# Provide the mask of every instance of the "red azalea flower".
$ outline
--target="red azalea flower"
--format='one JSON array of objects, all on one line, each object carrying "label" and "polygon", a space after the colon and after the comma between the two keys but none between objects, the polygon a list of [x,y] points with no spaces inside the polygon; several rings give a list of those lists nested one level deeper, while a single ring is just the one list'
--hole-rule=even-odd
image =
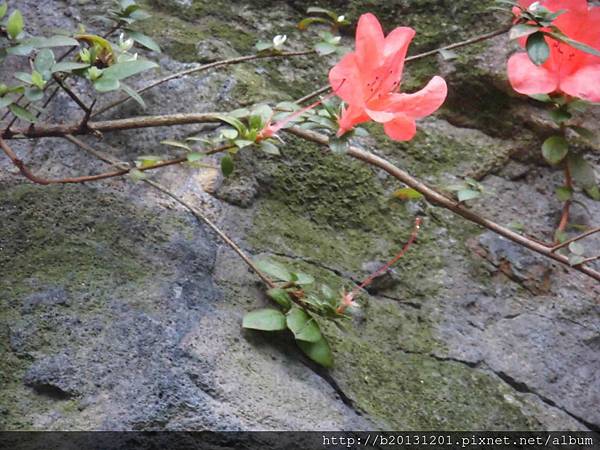
[{"label": "red azalea flower", "polygon": [[384,124],[384,130],[389,137],[399,141],[410,140],[416,133],[415,119],[423,118],[437,110],[445,100],[447,93],[447,87],[443,78],[436,76],[422,90],[412,94],[396,93],[400,83],[407,50],[415,32],[412,28],[398,27],[385,37],[380,24],[375,16],[371,13],[360,16],[356,33],[356,51],[346,54],[339,63],[330,70],[329,79],[332,88],[338,96],[348,104],[338,122],[339,126],[338,137],[360,123],[373,120]]},{"label": "red azalea flower", "polygon": [[[513,55],[508,62],[508,77],[512,86],[517,92],[529,95],[559,92],[593,102],[600,102],[600,57],[588,53],[548,37],[544,37],[550,48],[550,55],[544,64],[537,66],[531,61],[526,53],[522,52]],[[588,5],[586,0],[545,0],[539,4],[553,12],[564,10],[553,22],[566,36],[600,50],[600,7],[592,7]],[[520,6],[527,8],[534,2],[530,0],[520,0]],[[525,47],[525,38],[520,41],[521,46]]]}]

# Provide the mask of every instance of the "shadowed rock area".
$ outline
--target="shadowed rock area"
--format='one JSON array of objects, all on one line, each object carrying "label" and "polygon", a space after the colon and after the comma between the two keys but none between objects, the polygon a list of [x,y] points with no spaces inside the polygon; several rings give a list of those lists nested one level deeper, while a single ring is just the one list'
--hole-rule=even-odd
[{"label": "shadowed rock area", "polygon": [[[596,380],[600,365],[600,288],[595,281],[544,259],[439,208],[393,200],[398,183],[382,172],[286,135],[280,158],[245,149],[236,154],[236,172],[226,180],[214,170],[172,166],[151,176],[206,213],[249,253],[283,262],[337,288],[351,279],[359,280],[403,247],[417,213],[426,219],[417,243],[363,303],[363,309],[343,331],[327,322],[320,323],[335,353],[335,367],[326,371],[307,360],[286,333],[262,334],[240,328],[244,313],[270,304],[257,279],[217,237],[174,201],[128,178],[71,186],[33,186],[20,177],[6,157],[0,161],[0,429],[23,430],[163,430],[310,430],[389,429],[600,430],[600,385]],[[504,225],[519,222],[532,235],[551,239],[562,208],[553,190],[562,183],[562,173],[544,164],[538,150],[551,128],[542,108],[510,92],[503,66],[511,48],[505,35],[456,51],[457,58],[445,61],[439,54],[407,65],[403,85],[408,92],[422,87],[433,75],[442,74],[449,84],[449,98],[440,113],[420,122],[417,137],[408,143],[391,142],[376,124],[360,144],[433,185],[446,186],[466,175],[480,180],[491,193],[472,202],[473,209]],[[147,0],[141,3],[153,16],[137,26],[158,41],[165,52],[144,54],[162,66],[131,83],[135,87],[202,62],[253,53],[254,42],[287,33],[290,50],[304,50],[317,40],[316,31],[299,32],[294,25],[304,17],[305,2],[223,2],[219,0]],[[161,113],[223,111],[263,101],[293,101],[327,82],[327,72],[337,57],[266,60],[178,78],[146,94],[146,111],[130,101],[102,118]],[[485,10],[492,2],[396,0],[392,1],[315,2],[356,19],[362,12],[375,12],[387,29],[406,24],[418,30],[411,54],[503,27],[508,18]],[[105,171],[107,166],[61,139],[14,142],[14,148],[35,173],[48,178]],[[102,29],[91,17],[104,11],[105,3],[20,0],[18,5],[30,27],[48,31],[88,22],[93,33]],[[146,154],[169,154],[159,141],[201,134],[210,128],[195,125],[108,133],[99,145],[110,144],[124,161]],[[587,227],[600,224],[600,205],[577,191],[571,222]],[[61,92],[49,118],[58,122],[76,121],[81,111]],[[598,170],[600,142],[578,143]],[[587,113],[581,124],[595,124],[600,116],[597,107]],[[585,242],[591,254],[600,252],[598,237]],[[344,30],[344,44],[352,46],[352,30]]]}]

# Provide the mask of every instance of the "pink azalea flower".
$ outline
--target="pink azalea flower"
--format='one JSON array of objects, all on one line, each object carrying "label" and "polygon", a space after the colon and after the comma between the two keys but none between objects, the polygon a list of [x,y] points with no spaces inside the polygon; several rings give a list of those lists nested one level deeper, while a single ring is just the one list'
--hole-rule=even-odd
[{"label": "pink azalea flower", "polygon": [[[600,57],[593,55],[545,36],[546,41],[550,48],[550,55],[544,64],[538,66],[533,63],[525,52],[516,53],[508,60],[508,74],[509,80],[514,90],[520,93],[529,95],[559,92],[593,102],[600,102]],[[566,36],[600,50],[600,7],[592,7],[588,5],[586,0],[545,0],[539,4],[553,12],[564,10],[553,22]],[[527,8],[534,2],[530,0],[520,0],[520,4],[523,8]],[[520,39],[521,46],[525,47],[525,39]]]},{"label": "pink azalea flower", "polygon": [[339,127],[338,136],[342,135],[358,124],[371,120],[384,124],[384,130],[390,138],[400,141],[410,140],[416,133],[416,120],[431,114],[441,106],[447,96],[447,87],[443,78],[436,76],[420,91],[410,94],[396,92],[400,85],[407,49],[415,33],[413,29],[406,27],[398,27],[385,37],[381,26],[376,17],[369,13],[361,16],[357,25],[355,51],[345,55],[339,63],[330,70],[329,80],[333,90],[347,105],[338,121]]}]

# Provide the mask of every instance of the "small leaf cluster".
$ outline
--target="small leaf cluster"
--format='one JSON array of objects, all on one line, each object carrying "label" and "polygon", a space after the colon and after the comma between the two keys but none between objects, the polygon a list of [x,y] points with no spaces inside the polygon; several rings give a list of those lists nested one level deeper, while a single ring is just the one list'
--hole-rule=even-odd
[{"label": "small leaf cluster", "polygon": [[304,30],[313,24],[324,24],[328,25],[333,33],[337,33],[340,27],[350,25],[350,22],[346,19],[345,15],[339,15],[335,12],[331,10],[320,7],[308,7],[307,12],[310,16],[303,19],[297,25],[300,30]]},{"label": "small leaf cluster", "polygon": [[[569,243],[569,245],[560,249],[558,252],[568,257],[569,263],[572,267],[583,263],[586,259],[586,251],[585,247],[582,242],[577,241]],[[568,241],[568,236],[566,232],[562,231],[557,231],[555,237],[558,243],[562,243]]]},{"label": "small leaf cluster", "polygon": [[480,197],[488,192],[481,183],[474,179],[469,177],[465,177],[463,182],[451,185],[444,188],[448,191],[455,192],[457,198],[460,203],[475,199]]},{"label": "small leaf cluster", "polygon": [[[530,96],[536,100],[547,103],[551,106],[550,117],[561,129],[561,133],[552,135],[545,139],[542,145],[542,155],[550,165],[566,167],[574,183],[580,187],[591,199],[600,200],[600,191],[592,165],[584,159],[582,155],[571,150],[564,131],[568,128],[584,139],[591,139],[595,136],[592,131],[570,122],[576,112],[580,112],[585,110],[587,103],[581,100],[568,99],[561,95],[550,96],[546,94]],[[573,190],[570,186],[561,186],[555,191],[560,201],[572,200]]]},{"label": "small leaf cluster", "polygon": [[276,283],[276,287],[269,289],[266,294],[282,309],[264,308],[247,313],[243,320],[243,328],[265,331],[278,331],[289,330],[300,348],[310,359],[325,367],[331,367],[333,363],[333,358],[328,342],[322,333],[314,315],[334,320],[348,317],[337,312],[342,294],[336,295],[330,287],[323,285],[318,289],[314,288],[315,280],[311,275],[299,272],[291,271],[281,264],[268,260],[261,260],[256,262],[257,268],[273,279]]},{"label": "small leaf cluster", "polygon": [[315,44],[313,48],[319,55],[323,56],[335,53],[342,54],[348,50],[340,45],[341,37],[339,34],[339,27],[351,24],[343,15],[339,15],[332,11],[321,7],[309,7],[307,13],[313,15],[302,20],[298,24],[299,30],[306,30],[311,24],[324,24],[329,25],[331,31],[319,31],[318,34],[321,40]]},{"label": "small leaf cluster", "polygon": [[[74,32],[65,31],[52,36],[28,36],[25,30],[25,22],[21,13],[17,8],[8,15],[8,5],[4,3],[0,4],[0,62],[8,55],[25,57],[33,62],[30,72],[18,72],[13,75],[19,83],[8,86],[4,84],[0,85],[0,110],[7,107],[18,118],[32,123],[36,121],[36,112],[43,110],[35,103],[40,103],[45,97],[45,89],[49,83],[56,81],[61,82],[72,76],[87,81],[100,93],[120,89],[132,97],[143,106],[143,101],[137,93],[123,82],[123,80],[158,66],[155,62],[139,58],[137,54],[129,53],[135,42],[153,51],[160,51],[158,45],[147,36],[125,27],[142,18],[148,17],[133,0],[122,0],[117,3],[118,8],[110,11],[107,20],[114,25],[114,29],[124,28],[116,44],[103,37],[85,32],[83,27]],[[24,94],[30,105],[18,104],[16,94]],[[54,52],[60,47],[68,50],[60,56]]]}]

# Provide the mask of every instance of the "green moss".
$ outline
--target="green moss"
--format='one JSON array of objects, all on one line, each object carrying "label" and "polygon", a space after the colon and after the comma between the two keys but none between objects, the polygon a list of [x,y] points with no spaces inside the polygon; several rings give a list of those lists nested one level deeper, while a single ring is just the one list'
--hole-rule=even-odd
[{"label": "green moss", "polygon": [[[388,178],[380,179],[372,169],[350,158],[327,153],[314,146],[291,138],[285,151],[287,156],[279,163],[263,161],[259,164],[265,190],[248,237],[250,243],[263,251],[302,256],[360,278],[367,275],[361,267],[367,261],[386,261],[395,255],[404,244],[412,230],[415,213],[410,210],[410,205],[391,199],[390,193],[400,186],[395,180]],[[439,240],[440,233],[448,240],[463,242],[477,233],[478,229],[451,215],[445,215],[432,208],[422,212],[430,216],[419,236],[418,242],[396,266],[400,281],[391,293],[398,298],[427,298],[435,295],[441,287],[441,273],[448,263],[446,252],[452,251],[457,256],[470,254],[464,246],[445,251]],[[458,160],[472,158],[477,147],[462,144],[459,155],[452,155],[452,148],[440,136],[409,148],[410,154],[400,148],[385,147],[384,152],[393,153],[397,159],[411,162],[399,165],[420,176],[423,173],[443,174]],[[437,160],[442,158],[435,152],[446,152],[450,162]]]},{"label": "green moss", "polygon": [[341,387],[356,403],[360,409],[388,424],[389,429],[407,429],[412,430],[435,429],[456,430],[473,429],[504,430],[537,428],[539,424],[524,416],[518,405],[504,397],[510,393],[501,380],[457,362],[443,361],[421,354],[407,354],[396,348],[392,356],[376,342],[366,342],[361,338],[354,338],[348,335],[341,335],[331,339],[336,361],[333,374],[337,380],[344,380]]},{"label": "green moss", "polygon": [[[70,321],[90,321],[98,326],[101,322],[114,320],[117,313],[108,306],[122,300],[142,310],[149,309],[152,302],[144,303],[138,291],[147,281],[170,274],[168,264],[159,264],[154,249],[165,245],[172,236],[189,234],[189,226],[182,218],[164,213],[159,216],[151,210],[137,208],[114,196],[82,186],[41,187],[24,184],[15,186],[0,186],[0,206],[3,227],[0,242],[0,270],[3,286],[0,295],[0,357],[0,407],[9,412],[3,415],[0,411],[0,424],[9,429],[21,429],[33,426],[28,421],[32,411],[45,411],[52,408],[54,401],[35,394],[23,385],[22,378],[31,361],[29,350],[33,349],[40,354],[53,354],[74,345],[68,325]],[[34,314],[28,313],[26,306],[31,294],[41,295],[49,289],[60,289],[64,302],[50,305],[38,304]],[[72,414],[74,405],[67,401],[63,412]],[[15,331],[23,335],[15,339]],[[139,304],[132,302],[137,297]]]},{"label": "green moss", "polygon": [[136,29],[154,38],[159,44],[164,52],[182,62],[194,62],[199,60],[197,46],[199,42],[210,37],[205,31],[179,18],[157,11],[152,11],[151,17],[136,24]]}]

